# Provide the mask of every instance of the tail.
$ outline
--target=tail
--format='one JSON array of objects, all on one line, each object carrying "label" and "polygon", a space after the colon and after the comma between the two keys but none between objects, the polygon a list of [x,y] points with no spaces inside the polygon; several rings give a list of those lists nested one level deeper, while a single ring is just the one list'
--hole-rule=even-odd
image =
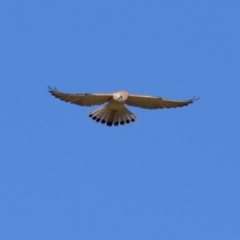
[{"label": "tail", "polygon": [[96,122],[100,122],[103,124],[107,123],[107,126],[113,126],[111,125],[118,126],[119,124],[121,125],[128,124],[135,121],[137,117],[124,106],[120,109],[115,111],[110,109],[109,109],[107,105],[104,106],[89,113],[89,117],[96,121]]}]

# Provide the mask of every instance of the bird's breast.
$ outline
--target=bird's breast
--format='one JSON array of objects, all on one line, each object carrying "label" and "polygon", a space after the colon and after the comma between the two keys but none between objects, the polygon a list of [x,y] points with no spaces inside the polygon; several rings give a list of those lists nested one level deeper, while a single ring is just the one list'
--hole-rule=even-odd
[{"label": "bird's breast", "polygon": [[113,99],[111,99],[108,104],[109,109],[116,111],[122,108],[124,104],[124,102],[120,102],[120,101]]}]

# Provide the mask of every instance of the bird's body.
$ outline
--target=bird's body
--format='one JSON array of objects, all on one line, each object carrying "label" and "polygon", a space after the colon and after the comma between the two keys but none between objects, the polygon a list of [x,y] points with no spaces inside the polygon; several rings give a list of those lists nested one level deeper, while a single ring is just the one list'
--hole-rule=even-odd
[{"label": "bird's body", "polygon": [[147,96],[141,95],[131,95],[125,91],[120,91],[110,94],[106,94],[102,93],[98,94],[71,94],[59,92],[56,88],[54,89],[49,87],[49,91],[52,95],[61,100],[82,106],[87,106],[98,105],[102,104],[107,103],[107,104],[89,113],[89,117],[90,117],[97,122],[105,123],[109,126],[115,125],[115,126],[127,124],[135,121],[137,117],[125,107],[125,104],[128,105],[148,109],[171,108],[181,107],[186,106],[194,102],[198,98],[194,98],[187,100],[183,101],[179,101],[169,100],[158,97]]}]

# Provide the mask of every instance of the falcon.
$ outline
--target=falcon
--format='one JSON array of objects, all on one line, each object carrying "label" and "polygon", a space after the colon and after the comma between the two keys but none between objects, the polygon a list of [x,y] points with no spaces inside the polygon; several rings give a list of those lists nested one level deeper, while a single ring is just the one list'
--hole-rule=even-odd
[{"label": "falcon", "polygon": [[93,121],[99,122],[108,126],[116,126],[121,125],[128,124],[135,121],[137,117],[130,111],[129,111],[125,105],[147,109],[155,109],[174,108],[186,106],[190,104],[199,99],[194,97],[188,100],[179,101],[166,99],[159,97],[150,96],[144,95],[140,95],[130,94],[125,91],[120,91],[112,93],[92,93],[76,94],[64,93],[59,91],[55,88],[48,87],[50,88],[48,90],[51,95],[63,101],[82,106],[87,106],[100,105],[106,103],[105,105],[97,109],[90,112],[89,116]]}]

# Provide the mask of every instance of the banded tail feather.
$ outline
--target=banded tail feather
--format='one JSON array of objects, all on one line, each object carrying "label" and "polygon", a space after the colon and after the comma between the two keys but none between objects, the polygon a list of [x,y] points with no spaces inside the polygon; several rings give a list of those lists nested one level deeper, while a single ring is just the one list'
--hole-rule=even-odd
[{"label": "banded tail feather", "polygon": [[108,126],[116,126],[121,125],[128,124],[135,121],[137,117],[124,106],[120,109],[115,111],[110,109],[109,109],[107,105],[90,112],[89,115],[90,118],[95,121],[100,123],[105,124]]}]

